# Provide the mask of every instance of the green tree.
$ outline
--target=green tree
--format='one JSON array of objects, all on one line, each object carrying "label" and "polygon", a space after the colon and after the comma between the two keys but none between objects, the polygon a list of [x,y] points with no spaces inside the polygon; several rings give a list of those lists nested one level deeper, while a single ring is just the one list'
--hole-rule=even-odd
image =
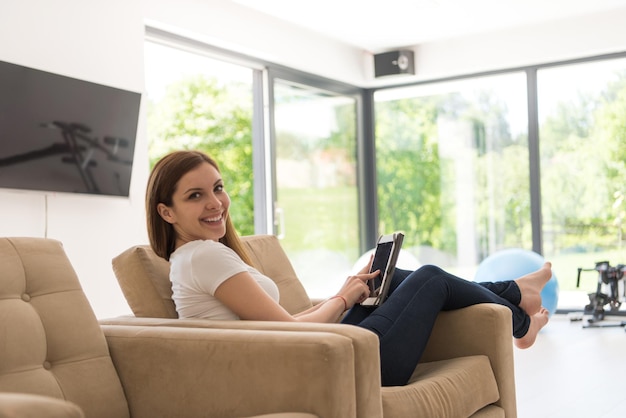
[{"label": "green tree", "polygon": [[377,103],[376,124],[376,158],[379,210],[379,231],[401,230],[405,232],[407,245],[428,245],[442,249],[441,218],[443,211],[440,195],[440,185],[441,171],[436,134],[437,102],[427,100],[403,99]]},{"label": "green tree", "polygon": [[541,127],[542,174],[543,215],[550,228],[561,232],[555,245],[556,249],[580,246],[611,246],[615,241],[614,223],[618,224],[620,229],[616,235],[621,236],[621,197],[625,191],[626,177],[626,80],[626,73],[621,73],[601,91],[578,95],[575,100],[570,100],[558,104],[554,113],[548,117]]},{"label": "green tree", "polygon": [[249,235],[254,233],[254,214],[252,162],[252,93],[249,86],[236,84],[220,85],[216,79],[196,74],[169,85],[162,100],[149,103],[148,114],[148,137],[150,166],[168,152],[183,149],[193,149],[205,152],[218,162],[228,192],[232,201],[230,214],[241,235]]},{"label": "green tree", "polygon": [[[377,103],[376,142],[380,231],[405,230],[407,246],[429,246],[451,255],[457,253],[458,219],[467,208],[462,205],[471,205],[477,234],[476,239],[483,257],[495,248],[509,246],[527,246],[531,241],[527,141],[524,135],[514,138],[511,133],[506,103],[495,92],[485,89],[474,91],[464,91]],[[474,194],[472,202],[458,202],[459,184],[466,184]],[[460,177],[459,164],[475,169],[470,179]]]},{"label": "green tree", "polygon": [[601,103],[596,113],[597,126],[596,135],[600,138],[603,145],[602,151],[609,157],[606,164],[607,188],[608,199],[612,202],[610,210],[606,211],[607,218],[606,222],[617,227],[618,244],[621,246],[623,238],[622,228],[626,210],[626,203],[624,199],[626,192],[626,71],[622,71],[614,82],[609,83],[602,94]]}]

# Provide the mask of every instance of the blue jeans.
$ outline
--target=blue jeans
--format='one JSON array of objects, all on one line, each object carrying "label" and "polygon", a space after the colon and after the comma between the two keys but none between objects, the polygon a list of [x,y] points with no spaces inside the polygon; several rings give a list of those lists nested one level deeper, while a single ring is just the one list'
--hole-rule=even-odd
[{"label": "blue jeans", "polygon": [[530,318],[518,305],[521,299],[521,293],[516,283],[512,281],[478,283],[462,279],[448,273],[436,266],[426,265],[413,272],[396,269],[392,281],[388,298],[383,304],[376,308],[355,305],[345,316],[341,323],[356,325],[371,330],[378,335],[380,342],[381,376],[383,386],[391,386],[406,385],[423,353],[439,311],[453,310],[481,303],[494,303],[506,306],[511,310],[513,321],[513,336],[519,338],[525,335],[530,325]]}]

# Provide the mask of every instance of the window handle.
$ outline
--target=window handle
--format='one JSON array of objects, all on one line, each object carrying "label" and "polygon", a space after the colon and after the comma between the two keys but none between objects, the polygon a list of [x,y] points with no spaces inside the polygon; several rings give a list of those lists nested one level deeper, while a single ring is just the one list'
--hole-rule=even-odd
[{"label": "window handle", "polygon": [[284,239],[285,235],[284,212],[283,208],[277,207],[275,208],[274,225],[275,229],[277,238],[280,239]]}]

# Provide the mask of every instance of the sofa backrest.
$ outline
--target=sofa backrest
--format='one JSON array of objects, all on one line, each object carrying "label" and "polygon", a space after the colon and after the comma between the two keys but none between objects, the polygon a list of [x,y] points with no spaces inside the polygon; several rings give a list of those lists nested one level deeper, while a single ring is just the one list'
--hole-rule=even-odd
[{"label": "sofa backrest", "polygon": [[[140,317],[174,318],[178,317],[172,297],[171,283],[169,279],[169,263],[154,253],[149,245],[138,245],[130,248],[119,255],[112,260],[113,269],[125,297],[135,316]],[[289,312],[293,314],[300,312],[313,306],[301,283],[297,277],[292,265],[276,237],[272,235],[255,235],[242,238],[255,265],[258,270],[275,281],[279,289],[280,295],[280,304]]]},{"label": "sofa backrest", "polygon": [[137,245],[126,250],[112,260],[113,270],[128,304],[136,317],[179,318],[172,297],[172,291],[169,276],[169,262],[155,254],[149,245]]},{"label": "sofa backrest", "polygon": [[112,362],[105,339],[100,327],[60,242],[41,238],[0,238],[0,264],[2,268],[0,275],[0,392],[14,392],[50,396],[68,400],[80,406],[88,418],[129,417],[127,402],[118,376]]}]

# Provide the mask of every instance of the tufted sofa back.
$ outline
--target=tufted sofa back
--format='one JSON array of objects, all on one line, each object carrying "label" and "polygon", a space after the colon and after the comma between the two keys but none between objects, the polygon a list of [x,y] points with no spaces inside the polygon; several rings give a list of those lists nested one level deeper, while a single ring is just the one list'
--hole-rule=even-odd
[{"label": "tufted sofa back", "polygon": [[41,238],[0,238],[0,357],[0,392],[16,392],[50,396],[69,400],[80,406],[88,418],[111,417],[123,418],[129,416],[127,402],[119,379],[110,357],[105,338],[60,242]]}]

